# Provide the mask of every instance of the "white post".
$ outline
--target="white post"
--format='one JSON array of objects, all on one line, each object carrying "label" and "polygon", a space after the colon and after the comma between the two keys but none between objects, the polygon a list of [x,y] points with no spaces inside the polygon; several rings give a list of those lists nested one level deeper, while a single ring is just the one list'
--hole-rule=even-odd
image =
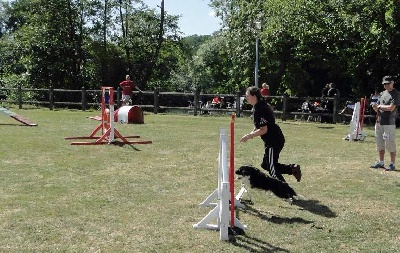
[{"label": "white post", "polygon": [[255,69],[255,87],[259,88],[259,70],[258,72],[259,68],[259,39],[257,34],[256,41],[256,52]]},{"label": "white post", "polygon": [[350,124],[349,134],[344,138],[345,140],[354,141],[360,141],[364,140],[366,136],[363,130],[360,122],[360,118],[361,106],[360,102],[356,102],[354,108],[352,118]]},{"label": "white post", "polygon": [[349,140],[350,141],[355,141],[353,140],[357,138],[355,135],[357,131],[359,119],[359,108],[360,104],[361,103],[357,102],[354,107],[352,118],[350,123]]},{"label": "white post", "polygon": [[229,225],[230,215],[229,203],[230,195],[229,186],[229,182],[223,182],[221,187],[222,193],[220,201],[219,225],[220,233],[220,240],[229,240],[229,235],[228,237],[229,232],[229,228],[230,224]]},{"label": "white post", "polygon": [[259,32],[261,29],[261,22],[257,21],[255,22],[256,34],[256,52],[255,69],[255,87],[259,88],[259,39]]}]

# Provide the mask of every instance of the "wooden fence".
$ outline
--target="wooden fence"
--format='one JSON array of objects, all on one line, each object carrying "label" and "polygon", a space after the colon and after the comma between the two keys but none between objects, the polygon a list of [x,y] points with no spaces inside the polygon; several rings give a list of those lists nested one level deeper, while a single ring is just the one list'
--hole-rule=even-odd
[{"label": "wooden fence", "polygon": [[[243,95],[238,92],[236,94],[209,94],[173,92],[162,92],[157,89],[153,91],[134,92],[133,97],[137,100],[135,104],[139,104],[143,110],[155,112],[155,114],[163,112],[180,111],[194,115],[217,114],[226,114],[235,113],[239,117],[245,114],[251,114],[251,106],[242,103],[244,99]],[[0,88],[0,102],[4,103],[17,104],[21,110],[25,104],[31,104],[46,107],[52,110],[56,107],[63,107],[79,109],[84,111],[93,108],[100,108],[100,90],[87,90],[83,88],[79,90],[55,89],[51,88],[47,89],[26,89],[19,87],[17,88]],[[266,99],[273,105],[275,114],[281,117],[282,120],[299,117],[328,118],[330,123],[338,123],[339,109],[341,103],[347,99],[312,97],[295,97],[283,95],[285,96],[270,96]],[[334,104],[331,112],[305,112],[300,110],[301,106],[306,101],[329,101]],[[205,108],[206,101],[210,101],[217,95],[224,98],[227,102],[227,106],[223,108]],[[121,91],[119,87],[115,93],[117,106],[121,106]],[[32,99],[24,99],[24,97],[29,97]]]}]

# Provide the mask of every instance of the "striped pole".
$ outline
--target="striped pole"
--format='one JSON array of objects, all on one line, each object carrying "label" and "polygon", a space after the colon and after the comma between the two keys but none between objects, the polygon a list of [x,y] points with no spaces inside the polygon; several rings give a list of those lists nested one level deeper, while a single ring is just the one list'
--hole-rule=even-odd
[{"label": "striped pole", "polygon": [[106,135],[107,133],[108,141],[109,143],[113,142],[115,137],[114,126],[114,98],[113,100],[114,92],[113,87],[101,87],[102,91],[102,102],[101,106],[102,110],[102,135]]},{"label": "striped pole", "polygon": [[230,213],[230,222],[231,228],[235,228],[235,201],[235,197],[234,190],[235,192],[234,183],[234,129],[235,115],[236,114],[232,113],[231,118],[230,129],[231,133],[230,134],[231,139],[230,142],[230,171],[229,175],[230,187],[230,200],[231,204]]},{"label": "striped pole", "polygon": [[360,117],[360,121],[361,129],[363,129],[365,116],[366,106],[366,97],[362,98],[361,99],[361,106],[362,110],[359,112],[361,113]]}]

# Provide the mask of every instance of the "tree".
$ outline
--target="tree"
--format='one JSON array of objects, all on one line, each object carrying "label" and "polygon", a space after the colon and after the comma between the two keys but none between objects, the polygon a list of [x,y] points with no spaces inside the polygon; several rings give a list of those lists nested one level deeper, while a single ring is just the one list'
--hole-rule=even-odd
[{"label": "tree", "polygon": [[[156,70],[155,75],[162,76],[169,75],[166,70],[164,61],[173,62],[171,58],[174,54],[165,52],[173,50],[178,47],[177,32],[177,17],[171,16],[165,14],[162,18],[152,10],[145,8],[141,1],[119,0],[64,0],[56,1],[32,0],[17,0],[12,2],[6,14],[2,16],[7,18],[5,22],[9,36],[9,44],[5,38],[0,42],[13,47],[10,52],[18,50],[18,54],[14,54],[18,68],[18,73],[11,69],[16,74],[26,73],[27,78],[25,84],[40,88],[46,87],[79,89],[83,86],[90,88],[97,88],[104,85],[115,86],[119,79],[129,72],[139,81],[144,84],[149,81],[154,69],[161,65],[165,66],[162,75]],[[164,48],[162,42],[168,40],[168,46]],[[8,59],[1,59],[2,63]],[[166,59],[161,57],[167,55]]]},{"label": "tree", "polygon": [[[121,28],[122,33],[117,33],[113,34],[113,39],[119,47],[124,49],[125,53],[125,72],[130,73],[143,89],[150,87],[154,87],[154,83],[160,82],[149,83],[153,76],[165,77],[166,73],[166,64],[164,64],[164,60],[170,63],[172,54],[166,53],[170,50],[174,50],[178,44],[177,35],[178,30],[177,21],[177,17],[168,15],[164,10],[164,1],[161,1],[160,10],[160,14],[143,6],[136,9],[129,6],[132,1],[119,1],[119,17],[115,19],[115,24]],[[158,71],[160,66],[163,66],[162,72]],[[166,59],[161,56],[168,55]],[[170,68],[174,68],[173,64]]]},{"label": "tree", "polygon": [[210,3],[216,9],[216,13],[223,19],[225,29],[231,34],[229,41],[232,45],[231,49],[235,53],[233,59],[242,70],[242,75],[250,79],[253,74],[251,61],[243,55],[253,56],[248,38],[252,38],[251,25],[256,20],[262,22],[261,39],[261,54],[260,58],[261,78],[272,84],[272,90],[278,93],[284,93],[300,95],[317,95],[324,84],[328,82],[336,82],[339,88],[349,95],[361,95],[372,89],[373,84],[385,74],[398,74],[399,34],[399,1],[378,1],[366,0],[346,1],[326,0],[317,2],[310,0],[285,1],[277,0],[258,1],[252,0],[248,1],[240,0],[231,1],[225,0],[214,0]]},{"label": "tree", "polygon": [[52,2],[40,0],[33,1],[15,1],[12,5],[10,20],[14,20],[12,26],[16,29],[13,35],[15,46],[21,48],[21,56],[18,60],[19,64],[24,67],[24,72],[28,74],[30,83],[39,88],[51,85],[56,88],[61,88],[67,86],[78,88],[77,85],[80,79],[80,71],[82,52],[80,48],[82,44],[82,37],[78,15],[79,1],[74,5],[69,1],[60,1]]}]

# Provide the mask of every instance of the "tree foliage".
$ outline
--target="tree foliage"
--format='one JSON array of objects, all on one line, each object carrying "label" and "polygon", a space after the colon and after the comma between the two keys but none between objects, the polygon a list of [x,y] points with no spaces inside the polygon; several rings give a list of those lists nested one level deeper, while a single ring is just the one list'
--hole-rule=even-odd
[{"label": "tree foliage", "polygon": [[[209,36],[191,36],[182,38],[178,25],[179,16],[170,15],[164,8],[164,0],[160,0],[158,9],[150,9],[140,0],[62,0],[56,1],[34,0],[15,0],[10,2],[2,1],[0,7],[0,81],[7,86],[21,85],[38,88],[47,87],[79,89],[83,86],[87,88],[98,88],[104,85],[116,87],[120,80],[129,72],[143,89],[155,89],[188,91],[199,90],[206,92],[232,93],[254,84],[255,50],[256,39],[259,38],[259,81],[269,83],[273,94],[307,95],[319,96],[322,88],[328,82],[336,83],[343,96],[369,95],[380,83],[381,77],[385,75],[399,76],[400,50],[400,0],[264,0],[209,0],[210,4],[221,19],[224,28]],[[261,22],[261,29],[256,29],[255,22]]]},{"label": "tree foliage", "polygon": [[[2,44],[0,61],[5,63],[0,68],[0,77],[7,86],[15,85],[9,77],[13,75],[26,75],[25,85],[39,88],[46,87],[79,89],[83,86],[90,88],[98,88],[103,85],[116,86],[127,73],[131,74],[139,84],[144,88],[151,85],[152,76],[159,78],[169,78],[169,73],[176,65],[177,60],[173,52],[179,49],[177,17],[150,9],[137,0],[65,0],[53,1],[37,0],[17,0],[8,4],[4,3],[4,10],[1,19],[2,35],[0,43]],[[12,52],[13,58],[7,57],[8,52]],[[164,20],[161,28],[159,20]]]},{"label": "tree foliage", "polygon": [[[260,66],[261,72],[260,79],[271,84],[273,92],[286,93],[296,95],[319,95],[324,84],[328,82],[335,82],[344,94],[353,95],[366,94],[379,84],[382,76],[387,74],[398,75],[399,57],[399,22],[400,2],[395,0],[388,1],[380,0],[356,0],[352,1],[344,0],[325,0],[321,1],[305,0],[268,0],[264,1],[248,0],[214,0],[210,2],[224,22],[225,30],[230,34],[232,45],[231,50],[235,52],[233,61],[237,61],[242,77],[251,78],[253,61],[255,58],[253,46],[255,37],[259,36],[261,40]],[[262,27],[258,35],[253,23],[257,21],[261,22]]]}]

